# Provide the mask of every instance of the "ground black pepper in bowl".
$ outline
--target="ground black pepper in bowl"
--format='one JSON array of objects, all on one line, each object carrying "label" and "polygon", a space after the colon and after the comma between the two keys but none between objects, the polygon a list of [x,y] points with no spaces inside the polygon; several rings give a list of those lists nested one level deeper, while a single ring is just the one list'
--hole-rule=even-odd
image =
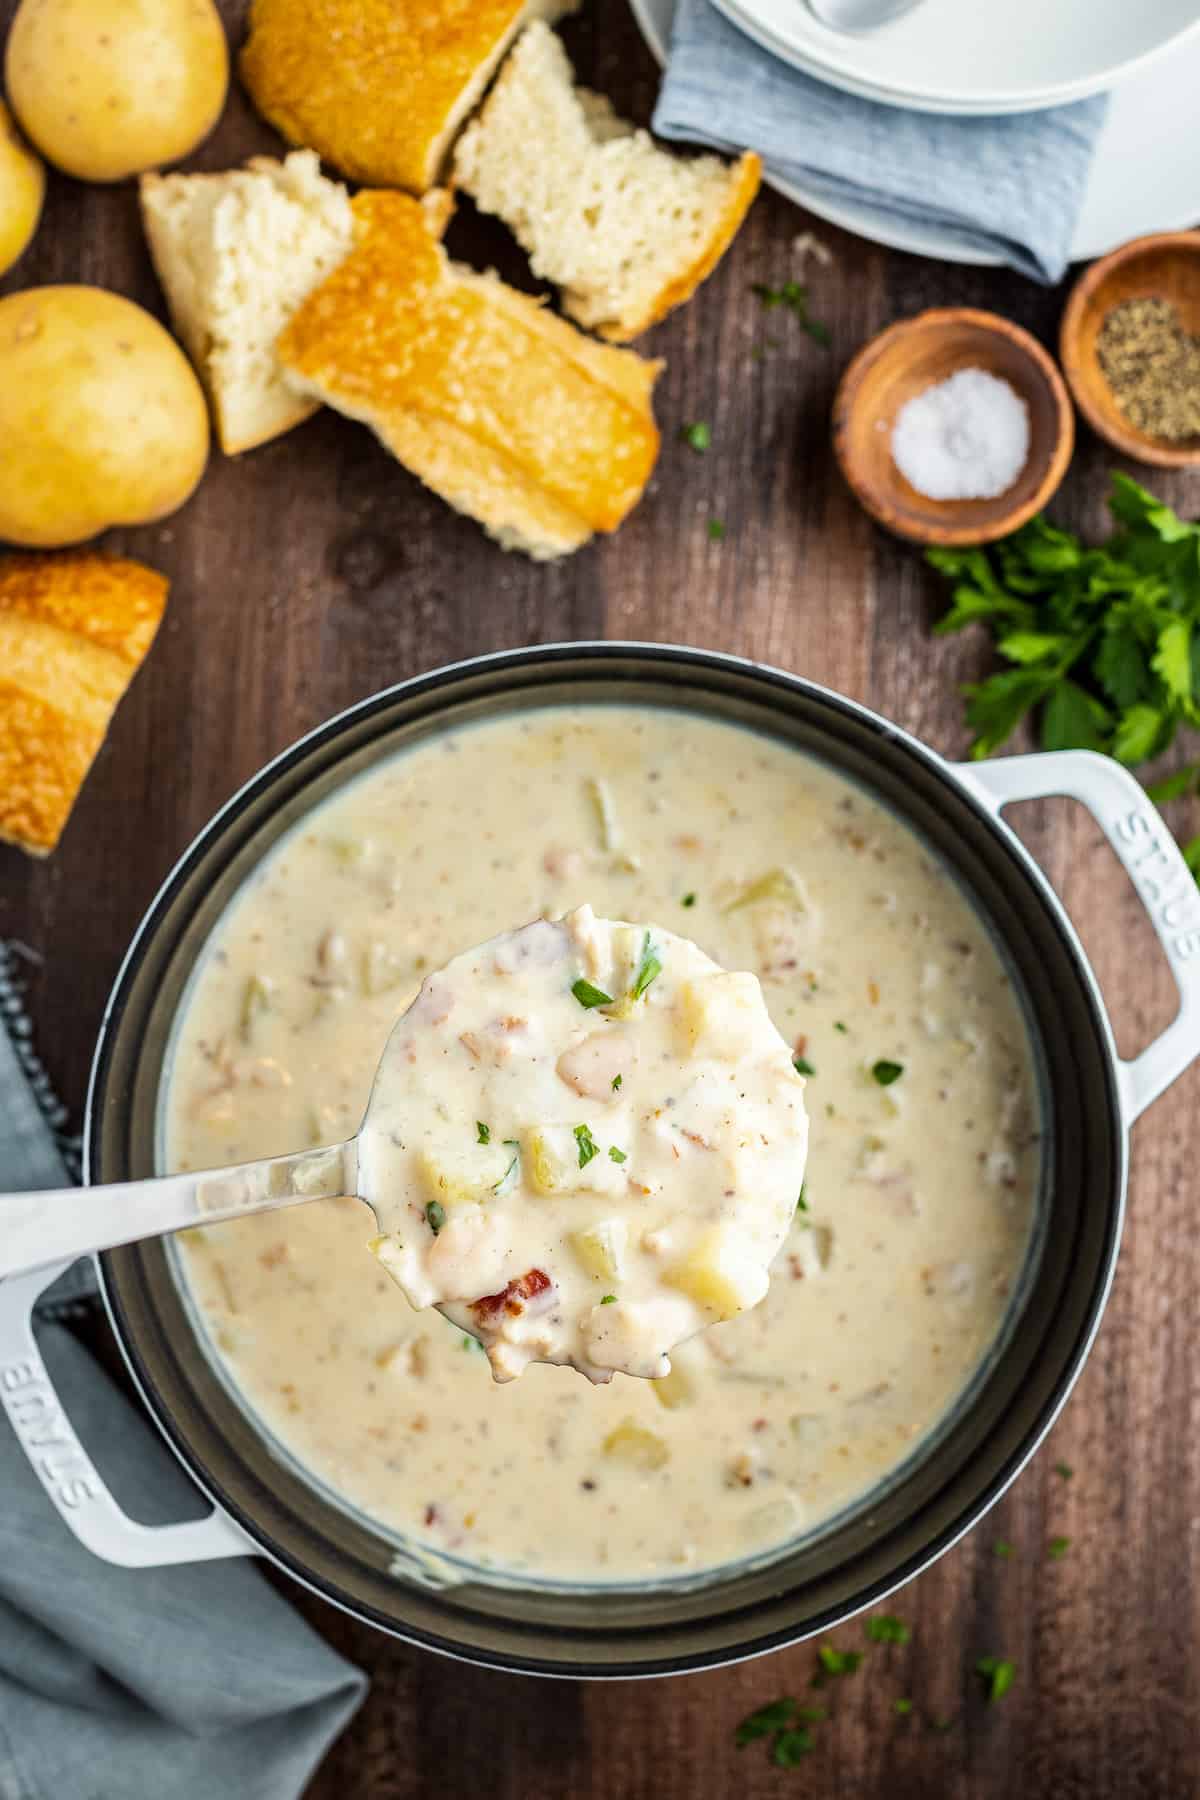
[{"label": "ground black pepper in bowl", "polygon": [[1175,306],[1161,297],[1134,297],[1113,306],[1106,315],[1096,342],[1097,359],[1119,409],[1134,428],[1171,443],[1200,435],[1200,341],[1183,330]]}]

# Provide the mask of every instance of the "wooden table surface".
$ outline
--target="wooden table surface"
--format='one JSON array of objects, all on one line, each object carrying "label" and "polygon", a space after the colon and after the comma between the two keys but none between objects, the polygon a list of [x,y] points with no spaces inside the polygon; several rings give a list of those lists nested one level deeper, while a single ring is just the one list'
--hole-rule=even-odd
[{"label": "wooden table surface", "polygon": [[[43,956],[29,989],[40,1049],[65,1099],[79,1109],[96,1025],[121,952],[163,872],[231,790],[300,732],[384,684],[473,652],[569,637],[633,637],[717,647],[792,668],[873,705],[948,754],[965,750],[957,686],[981,665],[980,640],[929,638],[940,595],[915,553],[872,528],[841,484],[827,447],[830,398],[840,368],[871,332],[930,303],[990,306],[1052,341],[1063,297],[1009,273],[958,268],[885,251],[818,225],[834,264],[810,269],[813,310],[833,331],[823,351],[784,312],[763,313],[749,287],[797,273],[796,239],[813,221],[764,192],[730,255],[695,300],[642,343],[668,363],[656,397],[665,446],[650,494],[619,534],[549,568],[504,554],[400,471],[364,429],[325,413],[284,439],[234,462],[215,454],[201,489],[181,513],[158,527],[110,533],[105,547],[145,558],[172,578],[169,614],[151,657],[124,704],[56,856],[40,865],[0,849],[0,931]],[[732,1727],[752,1707],[808,1684],[813,1646],[693,1679],[599,1686],[552,1684],[476,1671],[415,1652],[295,1593],[308,1618],[372,1675],[371,1697],[309,1788],[310,1800],[377,1800],[476,1792],[495,1800],[711,1800],[792,1792],[865,1796],[1182,1796],[1200,1792],[1200,1381],[1193,1329],[1200,1272],[1194,1193],[1200,1076],[1193,1070],[1134,1130],[1130,1216],[1115,1290],[1096,1349],[1052,1439],[983,1526],[894,1601],[914,1632],[908,1647],[874,1651],[861,1672],[838,1686],[815,1754],[795,1773],[772,1769],[760,1745],[735,1752]],[[1023,828],[1085,931],[1127,1054],[1161,1028],[1174,1009],[1173,987],[1130,888],[1083,810],[1055,802],[1022,814]],[[100,282],[161,311],[130,188],[90,189],[56,178],[36,246],[0,289],[56,281]],[[622,0],[595,0],[567,32],[581,75],[639,121],[649,118],[658,75]],[[1110,455],[1085,433],[1053,516],[1077,529],[1099,530]],[[216,170],[278,143],[234,86],[223,122],[194,165]],[[452,248],[520,279],[521,263],[498,228],[471,217],[455,222]],[[986,1651],[1014,1658],[1017,1683],[1002,1704],[985,1707],[969,1670]],[[1195,512],[1200,479],[1149,477],[1156,492]],[[676,440],[680,423],[709,421],[713,446],[701,456]],[[1046,1555],[1054,1535],[1071,1539],[1061,1561]],[[232,37],[241,37],[241,5],[226,6]],[[833,1641],[860,1645],[861,1626],[849,1624]],[[912,1718],[894,1716],[892,1699],[915,1699]],[[724,542],[709,542],[708,519],[725,523]],[[921,1714],[954,1722],[935,1732]]]}]

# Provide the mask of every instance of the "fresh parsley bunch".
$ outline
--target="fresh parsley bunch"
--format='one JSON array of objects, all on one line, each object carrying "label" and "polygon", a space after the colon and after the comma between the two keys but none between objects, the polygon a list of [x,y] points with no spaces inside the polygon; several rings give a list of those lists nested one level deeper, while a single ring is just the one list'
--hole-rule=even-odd
[{"label": "fresh parsley bunch", "polygon": [[[1108,753],[1126,765],[1136,765],[1166,750],[1180,725],[1200,725],[1200,525],[1189,524],[1123,474],[1113,473],[1109,504],[1116,528],[1106,543],[1091,549],[1039,517],[990,550],[931,549],[927,560],[954,583],[951,609],[934,629],[940,635],[983,621],[1007,666],[966,689],[966,718],[975,731],[971,756],[985,758],[1005,742],[1028,713],[1038,710],[1041,745],[1048,750],[1081,747]],[[1191,768],[1150,791],[1158,799],[1174,798],[1200,784],[1200,768]],[[1200,868],[1199,839],[1188,858]]]}]

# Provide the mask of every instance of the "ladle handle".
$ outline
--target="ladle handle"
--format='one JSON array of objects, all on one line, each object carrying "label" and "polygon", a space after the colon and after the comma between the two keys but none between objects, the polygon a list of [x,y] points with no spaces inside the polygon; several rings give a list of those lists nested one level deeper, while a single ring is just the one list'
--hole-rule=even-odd
[{"label": "ladle handle", "polygon": [[0,1195],[0,1279],[141,1239],[191,1227],[209,1225],[314,1199],[355,1194],[357,1183],[356,1139],[343,1144],[313,1149],[224,1169],[92,1187]]}]

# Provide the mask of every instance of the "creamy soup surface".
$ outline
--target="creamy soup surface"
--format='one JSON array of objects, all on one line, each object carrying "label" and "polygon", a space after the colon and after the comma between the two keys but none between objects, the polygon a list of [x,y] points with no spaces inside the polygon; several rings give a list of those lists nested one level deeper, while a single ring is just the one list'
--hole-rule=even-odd
[{"label": "creamy soup surface", "polygon": [[415,1313],[366,1249],[375,1221],[358,1200],[326,1201],[186,1234],[181,1261],[203,1324],[235,1387],[278,1440],[316,1476],[419,1548],[545,1579],[633,1580],[686,1574],[758,1554],[819,1526],[904,1461],[965,1388],[999,1332],[1029,1244],[1041,1160],[1031,1049],[1008,978],[983,926],[916,837],[862,792],[811,758],[738,728],[664,710],[548,707],[443,737],[387,762],[327,802],[279,847],[217,927],[180,1022],[164,1106],[166,1162],[174,1170],[221,1165],[348,1137],[358,1128],[388,1031],[430,970],[506,927],[589,903],[601,914],[656,923],[693,939],[723,968],[757,973],[773,1019],[808,1077],[809,1151],[805,1187],[763,1303],[677,1348],[665,1379],[591,1385],[570,1368],[531,1365],[519,1381],[497,1388],[478,1344],[432,1310]]}]

